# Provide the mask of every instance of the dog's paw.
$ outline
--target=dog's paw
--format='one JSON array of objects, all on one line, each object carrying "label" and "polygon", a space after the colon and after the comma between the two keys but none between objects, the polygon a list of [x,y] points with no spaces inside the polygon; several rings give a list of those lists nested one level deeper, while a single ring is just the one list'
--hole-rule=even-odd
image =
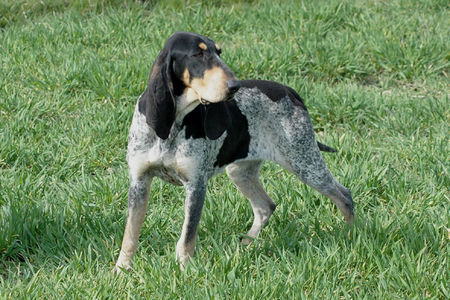
[{"label": "dog's paw", "polygon": [[119,275],[125,271],[126,272],[131,270],[132,269],[131,266],[123,267],[125,266],[118,266],[116,265],[113,270],[114,271],[112,271],[114,275]]},{"label": "dog's paw", "polygon": [[242,238],[240,244],[243,246],[249,246],[254,240],[255,239],[249,236],[245,236],[247,237]]},{"label": "dog's paw", "polygon": [[345,222],[349,225],[352,225],[354,222],[354,215],[352,212],[351,214],[345,215],[344,218]]},{"label": "dog's paw", "polygon": [[116,275],[120,275],[123,271],[130,271],[132,269],[131,264],[130,262],[120,262],[118,261],[113,269],[113,273]]},{"label": "dog's paw", "polygon": [[179,261],[179,266],[181,271],[184,271],[186,268],[186,261]]},{"label": "dog's paw", "polygon": [[186,266],[188,262],[194,254],[194,243],[185,243],[181,240],[177,242],[176,251],[176,261],[179,263],[181,271],[185,270]]},{"label": "dog's paw", "polygon": [[190,256],[187,255],[181,256],[178,254],[176,256],[176,260],[179,265],[181,271],[183,271],[186,269],[189,259],[190,261]]}]

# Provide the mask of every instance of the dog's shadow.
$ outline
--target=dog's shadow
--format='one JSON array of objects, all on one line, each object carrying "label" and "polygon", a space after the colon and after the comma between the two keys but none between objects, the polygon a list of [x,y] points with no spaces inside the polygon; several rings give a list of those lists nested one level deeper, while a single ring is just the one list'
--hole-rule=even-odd
[{"label": "dog's shadow", "polygon": [[[117,221],[123,218],[121,211],[105,214],[100,207],[96,208],[86,203],[75,213],[53,207],[49,208],[44,205],[27,204],[20,205],[11,204],[3,206],[1,226],[2,230],[0,237],[0,269],[9,265],[37,263],[41,261],[47,267],[53,268],[76,257],[82,261],[90,261],[97,260],[104,261],[106,265],[113,260],[113,254],[117,247],[117,242],[114,237],[121,234],[122,224]],[[110,257],[103,254],[110,253]]]},{"label": "dog's shadow", "polygon": [[[366,259],[366,254],[383,256],[385,258],[391,256],[398,247],[413,254],[439,252],[439,246],[433,233],[433,224],[428,224],[418,233],[411,224],[418,220],[408,220],[392,218],[389,222],[376,218],[372,219],[364,216],[355,217],[355,221],[351,226],[343,222],[329,223],[324,223],[318,220],[313,223],[303,223],[299,220],[291,223],[276,224],[269,235],[264,233],[249,246],[249,250],[276,259],[286,259],[283,254],[287,252],[299,257],[314,255],[324,256],[335,255],[345,257],[349,255],[362,256],[358,259]],[[268,235],[273,237],[268,239]]]},{"label": "dog's shadow", "polygon": [[277,256],[277,253],[289,252],[295,255],[300,255],[304,252],[313,251],[326,251],[326,249],[333,247],[348,248],[352,242],[352,238],[358,230],[358,224],[348,225],[342,222],[337,224],[331,224],[322,222],[317,220],[312,223],[303,223],[299,220],[294,222],[279,224],[275,225],[270,234],[269,240],[267,235],[263,233],[254,243],[259,249],[258,250],[268,256]]}]

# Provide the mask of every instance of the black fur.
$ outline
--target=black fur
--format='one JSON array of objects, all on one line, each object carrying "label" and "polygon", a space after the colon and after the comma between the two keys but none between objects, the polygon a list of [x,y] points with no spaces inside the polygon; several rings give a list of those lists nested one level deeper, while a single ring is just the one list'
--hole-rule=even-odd
[{"label": "black fur", "polygon": [[181,127],[182,129],[185,128],[185,138],[187,139],[192,138],[196,139],[201,138],[206,138],[206,134],[204,126],[205,126],[205,122],[206,106],[204,105],[199,105],[192,111],[184,117]]},{"label": "black fur", "polygon": [[[247,119],[238,108],[235,101],[219,103],[221,106],[217,108],[216,114],[218,118],[223,117],[228,118],[227,127],[227,135],[225,139],[215,162],[214,161],[214,166],[222,167],[238,159],[247,157],[249,149],[250,139],[250,135],[248,129],[248,123]],[[215,121],[211,120],[209,125],[212,125]]]},{"label": "black fur", "polygon": [[205,133],[208,138],[214,140],[219,138],[226,130],[229,131],[233,126],[232,118],[235,116],[229,111],[228,107],[228,103],[221,103],[214,103],[206,106],[206,110],[204,122]]},{"label": "black fur", "polygon": [[243,80],[240,82],[242,87],[252,88],[256,88],[260,90],[264,94],[273,101],[277,102],[278,101],[287,96],[288,96],[295,106],[299,106],[306,110],[307,110],[302,98],[298,94],[296,91],[289,87],[272,81],[262,80]]},{"label": "black fur", "polygon": [[317,142],[318,146],[320,150],[320,151],[329,152],[333,152],[331,153],[337,152],[337,150],[329,146],[323,144],[319,142]]},{"label": "black fur", "polygon": [[144,114],[145,114],[147,123],[152,127],[160,138],[165,139],[168,137],[171,127],[175,119],[175,101],[173,87],[173,83],[171,87],[169,83],[173,82],[172,77],[172,73],[170,69],[171,61],[170,54],[167,48],[164,48],[159,55],[152,68],[151,74],[147,88],[139,100],[139,111]]},{"label": "black fur", "polygon": [[216,160],[214,167],[221,167],[234,161],[241,158],[245,158],[248,154],[250,139],[250,135],[248,131],[248,122],[246,118],[241,112],[237,106],[235,100],[227,102],[215,103],[207,105],[200,105],[184,117],[181,128],[185,128],[185,133],[186,139],[191,138],[207,138],[213,140],[218,139],[226,130],[227,134]]}]

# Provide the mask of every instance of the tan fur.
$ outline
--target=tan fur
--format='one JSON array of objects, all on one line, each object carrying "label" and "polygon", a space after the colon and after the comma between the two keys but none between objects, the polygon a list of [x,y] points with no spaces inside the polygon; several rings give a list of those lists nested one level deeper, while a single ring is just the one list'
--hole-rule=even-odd
[{"label": "tan fur", "polygon": [[200,96],[191,88],[186,88],[182,96],[177,99],[176,112],[176,117],[184,117],[184,116],[195,108],[200,100]]},{"label": "tan fur", "polygon": [[201,98],[206,100],[210,102],[219,102],[223,100],[228,90],[226,84],[228,78],[223,69],[219,67],[214,67],[205,71],[203,78],[192,78],[190,85]]},{"label": "tan fur", "polygon": [[198,46],[199,46],[199,48],[205,51],[207,50],[207,45],[205,43],[201,42]]},{"label": "tan fur", "polygon": [[182,75],[182,81],[185,85],[185,86],[189,87],[190,85],[190,74],[188,69],[186,68]]},{"label": "tan fur", "polygon": [[137,249],[138,244],[138,240],[147,208],[148,200],[143,203],[143,207],[141,207],[134,209],[129,209],[129,213],[123,239],[122,246],[116,266],[115,272],[119,273],[121,272],[121,268],[128,269],[131,267],[131,259],[134,255]]},{"label": "tan fur", "polygon": [[[186,266],[186,263],[193,257],[195,249],[196,239],[198,229],[197,227],[195,234],[195,238],[190,241],[186,241],[182,239],[181,239],[177,242],[176,251],[176,258],[179,262],[180,264],[180,268],[183,272]],[[187,224],[183,224],[183,231],[182,236],[185,236],[187,229]]]},{"label": "tan fur", "polygon": [[151,73],[150,78],[151,80],[155,78],[155,77],[158,73],[160,70],[160,66],[159,64],[155,64],[153,67],[153,69]]}]

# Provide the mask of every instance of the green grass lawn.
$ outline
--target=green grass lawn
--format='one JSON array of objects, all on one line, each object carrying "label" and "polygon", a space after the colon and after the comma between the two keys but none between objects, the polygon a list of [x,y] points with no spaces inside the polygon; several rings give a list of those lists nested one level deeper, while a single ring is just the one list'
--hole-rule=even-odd
[{"label": "green grass lawn", "polygon": [[[182,6],[180,1],[156,1],[56,0],[34,1],[0,0],[0,299],[80,299],[140,298],[155,299],[270,299],[274,298],[297,299],[446,299],[450,298],[449,275],[449,108],[450,8],[447,1],[424,0],[354,1],[214,1],[206,5],[194,0]],[[117,277],[111,273],[119,250],[126,218],[128,179],[125,157],[128,130],[137,97],[145,88],[152,63],[167,38],[176,30],[194,31],[211,37],[223,47],[223,58],[239,78],[272,79],[291,86],[302,95],[309,109],[319,140],[340,150],[335,154],[324,154],[329,168],[339,181],[352,190],[356,208],[356,223],[349,228],[333,204],[275,164],[265,163],[260,179],[278,206],[269,224],[250,247],[242,247],[238,241],[251,225],[252,213],[248,202],[223,174],[210,181],[199,233],[196,256],[185,272],[180,271],[175,261],[175,245],[182,228],[184,191],[160,180],[154,181],[148,210],[133,271]]]}]

